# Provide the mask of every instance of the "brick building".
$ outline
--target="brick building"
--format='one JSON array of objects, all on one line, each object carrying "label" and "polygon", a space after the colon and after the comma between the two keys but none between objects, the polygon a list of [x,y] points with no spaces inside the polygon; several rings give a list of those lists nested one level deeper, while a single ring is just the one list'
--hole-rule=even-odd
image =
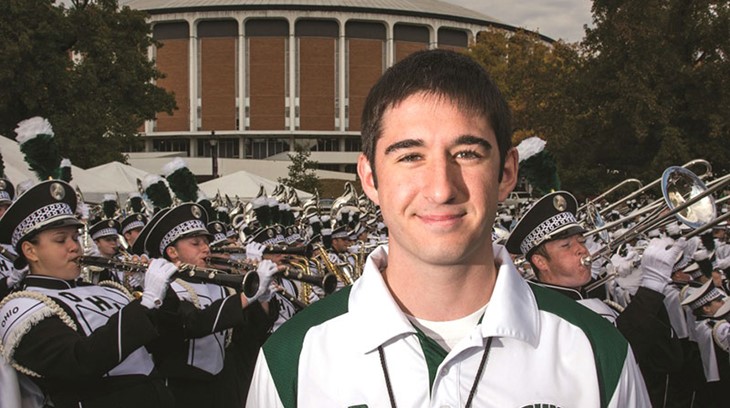
[{"label": "brick building", "polygon": [[175,93],[179,109],[171,116],[163,114],[145,124],[143,131],[146,152],[184,152],[190,157],[210,157],[214,145],[220,158],[259,159],[287,159],[286,152],[293,150],[295,142],[309,148],[322,169],[354,172],[356,158],[361,146],[359,134],[361,110],[368,91],[386,68],[417,50],[432,48],[465,49],[480,31],[490,27],[511,30],[515,28],[485,15],[437,0],[131,0],[121,4],[149,12],[154,37],[162,46],[148,51],[166,77],[157,84]]}]

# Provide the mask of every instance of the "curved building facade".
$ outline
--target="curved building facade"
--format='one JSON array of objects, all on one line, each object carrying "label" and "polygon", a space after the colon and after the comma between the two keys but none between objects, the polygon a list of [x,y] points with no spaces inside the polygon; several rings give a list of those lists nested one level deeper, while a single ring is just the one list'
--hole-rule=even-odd
[{"label": "curved building facade", "polygon": [[356,153],[360,151],[360,122],[361,110],[368,91],[385,69],[415,51],[432,48],[465,49],[479,32],[488,28],[515,29],[488,16],[436,0],[289,0],[133,0],[122,4],[149,12],[155,40],[161,45],[150,50],[150,56],[166,77],[157,83],[175,94],[178,108],[172,116],[160,114],[156,120],[147,122],[143,130],[146,152],[184,151],[191,157],[210,156],[214,144],[218,157],[248,159],[287,158],[286,153],[299,143],[314,152],[321,169],[353,171]]}]

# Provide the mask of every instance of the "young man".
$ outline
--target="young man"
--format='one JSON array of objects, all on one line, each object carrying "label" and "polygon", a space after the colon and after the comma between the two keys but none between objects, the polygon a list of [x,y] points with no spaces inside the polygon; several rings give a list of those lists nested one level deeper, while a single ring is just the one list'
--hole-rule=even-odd
[{"label": "young man", "polygon": [[585,245],[584,230],[576,220],[577,201],[570,193],[563,191],[548,194],[537,201],[516,225],[506,243],[507,250],[514,254],[521,254],[529,261],[536,276],[537,284],[574,300],[612,322],[629,342],[639,364],[654,407],[664,407],[666,402],[667,376],[681,367],[682,357],[680,340],[672,330],[667,311],[664,305],[664,291],[671,278],[673,267],[684,248],[684,240],[675,241],[670,238],[654,239],[644,251],[641,261],[641,286],[623,311],[617,310],[592,294],[597,292],[586,293],[585,288],[591,280],[591,270],[586,261],[590,259],[588,250]]},{"label": "young man", "polygon": [[376,249],[368,258],[362,277],[352,285],[308,307],[282,326],[261,349],[247,407],[394,407],[457,406],[489,407],[550,405],[555,406],[648,406],[644,386],[627,344],[609,323],[569,300],[538,287],[532,287],[520,277],[503,246],[493,246],[490,238],[498,201],[504,200],[516,184],[518,156],[512,147],[508,105],[482,67],[464,55],[441,50],[417,52],[388,70],[371,91],[364,108],[362,132],[364,153],[359,157],[358,170],[364,191],[380,208],[389,232],[389,246]]}]

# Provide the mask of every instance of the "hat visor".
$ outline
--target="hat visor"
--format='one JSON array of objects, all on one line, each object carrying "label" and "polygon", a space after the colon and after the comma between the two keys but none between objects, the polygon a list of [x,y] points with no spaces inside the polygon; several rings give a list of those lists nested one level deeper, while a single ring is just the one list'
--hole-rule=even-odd
[{"label": "hat visor", "polygon": [[39,223],[18,242],[15,249],[19,256],[13,261],[14,269],[21,269],[27,266],[27,261],[22,251],[21,246],[23,242],[43,231],[71,226],[76,227],[80,227],[84,225],[81,221],[72,216],[62,216]]}]

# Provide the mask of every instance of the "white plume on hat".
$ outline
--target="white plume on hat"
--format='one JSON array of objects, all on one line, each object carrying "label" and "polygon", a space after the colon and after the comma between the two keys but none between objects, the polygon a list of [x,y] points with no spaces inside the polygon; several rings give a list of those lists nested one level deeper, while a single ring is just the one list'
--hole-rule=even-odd
[{"label": "white plume on hat", "polygon": [[147,188],[163,179],[159,176],[154,174],[149,174],[144,177],[144,178],[142,182],[142,186],[144,190],[147,190]]},{"label": "white plume on hat", "polygon": [[529,158],[541,152],[545,148],[546,142],[538,137],[534,136],[523,140],[516,148],[518,152],[520,162]]},{"label": "white plume on hat", "polygon": [[709,254],[707,250],[703,249],[700,249],[695,252],[692,257],[694,261],[701,261],[706,260],[709,258]]},{"label": "white plume on hat", "polygon": [[17,135],[16,140],[21,145],[41,134],[46,134],[52,136],[54,135],[50,122],[46,119],[38,116],[21,121],[15,130]]},{"label": "white plume on hat", "polygon": [[186,163],[181,157],[175,157],[172,161],[168,163],[163,166],[163,173],[166,177],[169,176],[176,171],[182,168],[187,167]]}]

